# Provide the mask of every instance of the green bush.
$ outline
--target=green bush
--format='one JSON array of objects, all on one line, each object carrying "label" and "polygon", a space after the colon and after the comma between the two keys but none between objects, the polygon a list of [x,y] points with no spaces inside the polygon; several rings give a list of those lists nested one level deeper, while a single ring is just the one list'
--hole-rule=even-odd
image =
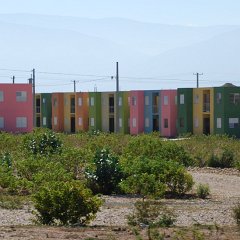
[{"label": "green bush", "polygon": [[200,183],[197,187],[197,196],[200,198],[204,199],[208,196],[210,195],[210,189],[208,184],[202,184]]},{"label": "green bush", "polygon": [[110,152],[109,149],[103,149],[101,150],[97,150],[94,158],[92,166],[87,169],[86,170],[86,175],[88,183],[88,185],[93,191],[95,193],[110,194],[114,192],[118,191],[118,185],[119,183],[122,179],[123,175],[122,171],[120,167],[119,160],[118,158],[113,156]]},{"label": "green bush", "polygon": [[224,149],[221,156],[220,157],[216,156],[218,155],[212,154],[208,162],[208,166],[210,167],[219,168],[229,168],[234,167],[235,163],[234,154],[231,150],[227,149]]},{"label": "green bush", "polygon": [[92,195],[92,192],[79,182],[75,181],[76,182],[57,182],[49,184],[43,187],[35,194],[33,198],[37,212],[37,218],[40,223],[47,225],[71,225],[75,224],[84,225],[90,222],[95,216],[101,205],[101,200],[97,197]]}]

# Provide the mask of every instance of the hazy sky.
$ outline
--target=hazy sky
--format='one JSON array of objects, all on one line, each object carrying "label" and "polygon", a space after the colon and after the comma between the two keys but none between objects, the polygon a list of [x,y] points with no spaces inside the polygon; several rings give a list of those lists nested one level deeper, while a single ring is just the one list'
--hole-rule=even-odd
[{"label": "hazy sky", "polygon": [[94,18],[113,17],[121,17],[144,21],[153,22],[173,24],[190,25],[214,25],[231,24],[236,25],[240,24],[240,0],[117,0],[38,0],[0,0],[0,13],[26,13],[58,15],[63,15]]}]

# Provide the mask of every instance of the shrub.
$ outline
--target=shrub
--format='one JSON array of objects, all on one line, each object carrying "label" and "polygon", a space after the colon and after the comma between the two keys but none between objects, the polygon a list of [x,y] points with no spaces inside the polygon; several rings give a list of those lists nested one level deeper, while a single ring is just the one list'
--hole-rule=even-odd
[{"label": "shrub", "polygon": [[38,212],[37,214],[37,218],[40,223],[48,225],[60,224],[61,225],[68,225],[77,224],[84,225],[94,218],[101,204],[101,200],[95,196],[93,196],[90,190],[85,187],[79,182],[57,182],[49,184],[43,187],[35,194],[33,198],[35,203],[35,207]]},{"label": "shrub", "polygon": [[218,155],[212,154],[209,160],[208,165],[210,167],[228,168],[229,168],[233,167],[235,162],[234,155],[232,151],[228,149],[224,149],[222,153],[221,157],[216,156]]},{"label": "shrub", "polygon": [[210,189],[208,184],[202,184],[200,183],[197,187],[197,196],[200,198],[205,199],[208,195],[209,197],[210,191]]},{"label": "shrub", "polygon": [[110,194],[114,192],[118,191],[118,185],[121,180],[122,180],[123,174],[121,168],[120,169],[119,159],[111,154],[109,150],[110,149],[103,149],[101,150],[97,150],[94,158],[93,161],[92,167],[89,167],[86,171],[86,175],[88,183],[88,186],[96,193]]},{"label": "shrub", "polygon": [[240,201],[233,209],[233,216],[237,223],[238,224],[240,225]]}]

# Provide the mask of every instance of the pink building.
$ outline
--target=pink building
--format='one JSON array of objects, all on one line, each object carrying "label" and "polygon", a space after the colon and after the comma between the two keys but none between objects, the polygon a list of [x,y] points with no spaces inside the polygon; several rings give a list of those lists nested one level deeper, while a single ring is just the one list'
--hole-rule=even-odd
[{"label": "pink building", "polygon": [[144,132],[144,91],[131,91],[130,94],[129,105],[130,103],[130,123],[129,121],[130,129],[130,134],[136,135]]},{"label": "pink building", "polygon": [[161,99],[161,128],[160,132],[161,136],[168,137],[175,137],[177,134],[177,127],[176,129],[177,121],[177,90],[162,90],[160,91]]},{"label": "pink building", "polygon": [[0,131],[13,132],[13,133],[24,132],[28,132],[32,131],[33,127],[33,101],[32,88],[32,84],[0,84]]}]

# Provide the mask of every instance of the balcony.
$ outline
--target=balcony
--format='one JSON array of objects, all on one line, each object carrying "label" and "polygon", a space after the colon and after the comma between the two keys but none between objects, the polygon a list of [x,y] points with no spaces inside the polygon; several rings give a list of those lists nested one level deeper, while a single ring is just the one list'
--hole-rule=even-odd
[{"label": "balcony", "polygon": [[36,106],[36,113],[41,113],[41,109],[40,106]]},{"label": "balcony", "polygon": [[114,106],[109,106],[109,113],[114,113]]},{"label": "balcony", "polygon": [[210,112],[210,103],[203,103],[203,112]]},{"label": "balcony", "polygon": [[152,112],[153,110],[153,114],[158,114],[159,112],[159,106],[157,105],[153,105]]},{"label": "balcony", "polygon": [[70,111],[71,114],[75,114],[75,105],[73,106],[71,106]]}]

